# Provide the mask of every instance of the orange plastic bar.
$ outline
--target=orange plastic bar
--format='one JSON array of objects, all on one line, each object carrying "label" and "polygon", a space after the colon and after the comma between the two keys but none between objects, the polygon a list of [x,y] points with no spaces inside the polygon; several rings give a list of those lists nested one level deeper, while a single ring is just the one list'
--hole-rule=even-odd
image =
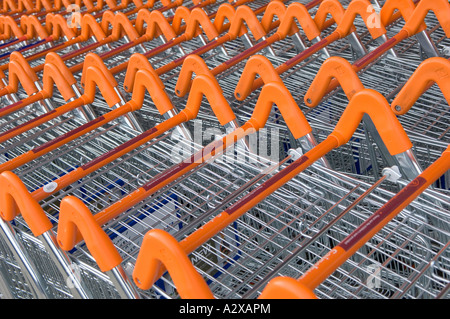
[{"label": "orange plastic bar", "polygon": [[156,278],[162,265],[167,269],[174,283],[181,298],[188,299],[214,299],[213,295],[208,286],[202,277],[196,270],[188,257],[182,249],[176,239],[166,232],[158,229],[154,229],[149,231],[145,234],[133,272],[133,279],[138,287],[142,289],[149,289]]},{"label": "orange plastic bar", "polygon": [[305,104],[309,107],[313,107],[317,106],[326,94],[326,92],[332,80],[338,81],[349,100],[358,92],[365,88],[364,87],[360,79],[349,61],[340,57],[331,57],[324,62],[316,75],[304,97]]},{"label": "orange plastic bar", "polygon": [[447,101],[450,106],[450,62],[448,59],[437,57],[433,58],[430,58],[422,62],[410,78],[402,88],[391,104],[393,112],[398,115],[403,115],[408,112],[423,93],[435,83],[438,85]]},{"label": "orange plastic bar", "polygon": [[34,236],[39,236],[52,228],[51,222],[49,221],[40,205],[32,198],[26,187],[19,178],[11,172],[4,172],[0,174],[0,182],[2,186],[0,189],[0,217],[7,221],[12,221],[17,215],[21,214],[32,232]]},{"label": "orange plastic bar", "polygon": [[86,245],[99,266],[101,271],[106,272],[118,266],[122,261],[121,257],[111,240],[99,225],[95,221],[91,213],[85,206],[81,200],[73,196],[65,196],[61,202],[58,224],[57,239],[59,246],[64,250],[72,250],[77,242],[84,239]]},{"label": "orange plastic bar", "polygon": [[361,225],[348,236],[298,279],[298,282],[312,291],[324,280],[329,276],[342,264],[355,253],[369,240],[374,236],[396,216],[419,196],[433,183],[450,169],[450,146],[448,146],[439,159],[438,159],[425,170],[418,177],[412,181],[377,211],[373,214]]}]

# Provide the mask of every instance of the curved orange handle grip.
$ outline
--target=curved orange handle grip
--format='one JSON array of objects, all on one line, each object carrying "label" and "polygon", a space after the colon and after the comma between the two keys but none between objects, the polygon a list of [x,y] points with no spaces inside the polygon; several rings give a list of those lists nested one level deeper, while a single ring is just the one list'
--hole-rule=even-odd
[{"label": "curved orange handle grip", "polygon": [[433,11],[441,26],[446,34],[447,38],[450,38],[450,3],[446,0],[435,0],[431,1],[420,1],[416,8],[407,22],[403,28],[403,30],[406,30],[410,36],[411,36],[417,33],[429,11]]},{"label": "curved orange handle grip", "polygon": [[175,11],[175,13],[172,20],[172,25],[171,25],[173,29],[177,35],[180,35],[182,31],[182,27],[181,27],[183,20],[187,25],[187,22],[191,13],[191,12],[188,8],[184,6],[179,6]]},{"label": "curved orange handle grip", "polygon": [[47,63],[44,65],[43,78],[43,91],[45,98],[50,98],[53,94],[53,88],[54,84],[55,84],[65,100],[67,101],[71,98],[75,97],[75,94],[71,88],[70,84],[67,82],[65,77],[59,71],[58,67],[51,63]]},{"label": "curved orange handle grip", "polygon": [[106,35],[102,28],[97,22],[93,16],[89,14],[84,14],[81,19],[81,32],[80,37],[82,41],[86,41],[92,36],[93,36],[99,41],[106,39]]},{"label": "curved orange handle grip", "polygon": [[133,280],[139,288],[145,290],[150,289],[154,282],[158,279],[161,266],[164,265],[170,275],[181,298],[192,299],[213,299],[213,295],[208,286],[202,277],[193,266],[188,257],[176,239],[166,232],[158,229],[154,229],[147,232],[143,240],[133,273]]},{"label": "curved orange handle grip", "polygon": [[288,277],[276,277],[270,281],[262,292],[258,299],[317,299],[317,297],[311,289],[292,278]]},{"label": "curved orange handle grip", "polygon": [[114,40],[118,40],[122,38],[125,34],[131,41],[136,39],[140,36],[136,30],[133,25],[125,14],[121,12],[118,12],[115,16],[113,22],[113,26],[111,35]]},{"label": "curved orange handle grip", "polygon": [[32,15],[28,16],[25,15],[20,18],[21,27],[23,31],[26,35],[28,39],[31,39],[36,38],[36,34],[41,39],[46,39],[49,35],[45,27],[43,27],[37,18],[37,17]]},{"label": "curved orange handle grip", "polygon": [[[160,11],[150,11],[146,9],[142,9],[138,12],[135,24],[135,28],[139,35],[145,35],[149,41],[162,34],[166,40],[174,39],[177,35],[172,27],[164,16]],[[144,32],[143,26],[145,22],[147,26]]]},{"label": "curved orange handle grip", "polygon": [[2,186],[0,189],[0,215],[4,220],[11,221],[19,214],[21,214],[34,236],[39,236],[52,228],[52,224],[47,217],[44,211],[37,201],[31,196],[26,187],[17,175],[8,171],[0,173],[0,183]]},{"label": "curved orange handle grip", "polygon": [[[110,9],[115,9],[119,7],[119,5],[118,5],[116,0],[105,0],[106,3]],[[125,1],[121,1],[125,3],[127,2]]]},{"label": "curved orange handle grip", "polygon": [[271,82],[264,85],[259,96],[250,120],[247,123],[251,124],[256,130],[262,129],[265,125],[269,117],[273,104],[276,104],[287,125],[296,140],[312,132],[312,130],[304,115],[295,101],[283,83],[278,81],[276,82]]},{"label": "curved orange handle grip", "polygon": [[4,39],[8,39],[13,37],[18,38],[19,38],[25,35],[24,34],[22,30],[17,24],[15,20],[10,16],[2,16],[2,21],[3,27],[2,38]]},{"label": "curved orange handle grip", "polygon": [[222,91],[215,78],[204,75],[198,75],[193,79],[192,85],[185,109],[179,112],[184,114],[188,120],[192,120],[196,118],[202,102],[203,96],[206,97],[215,115],[222,126],[236,119],[235,115],[231,109],[227,101],[223,95]]},{"label": "curved orange handle grip", "polygon": [[161,115],[162,115],[173,109],[172,103],[170,99],[163,88],[159,86],[160,79],[157,74],[146,69],[141,69],[143,70],[138,70],[135,76],[132,99],[127,103],[132,106],[133,111],[141,108],[143,104],[146,90],[148,91],[156,107]]},{"label": "curved orange handle grip", "polygon": [[353,96],[331,135],[338,141],[338,147],[349,141],[358,127],[365,113],[370,116],[378,132],[391,155],[396,155],[405,152],[411,148],[412,144],[400,123],[395,115],[391,110],[390,106],[386,99],[377,91],[369,89],[364,89]]},{"label": "curved orange handle grip", "polygon": [[10,58],[10,62],[14,61],[18,63],[23,69],[26,73],[29,78],[34,82],[39,81],[39,79],[34,71],[21,53],[17,51],[15,51],[11,53]]},{"label": "curved orange handle grip", "polygon": [[235,89],[235,98],[241,101],[245,100],[252,91],[252,87],[255,80],[258,75],[261,77],[264,83],[275,82],[282,82],[282,81],[279,75],[276,71],[271,62],[265,57],[261,55],[253,55],[247,62],[244,68],[240,78]]},{"label": "curved orange handle grip", "polygon": [[17,92],[18,88],[19,82],[29,96],[37,92],[37,89],[34,83],[39,80],[36,74],[22,55],[20,52],[15,51],[10,54],[9,71],[8,77],[9,81],[8,86],[7,86],[9,93],[13,93]]},{"label": "curved orange handle grip", "polygon": [[3,10],[5,13],[10,12],[14,12],[18,11],[18,9],[16,5],[16,2],[12,0],[4,0],[3,3]]},{"label": "curved orange handle grip", "polygon": [[139,53],[134,53],[130,58],[128,64],[127,69],[124,80],[124,90],[127,92],[131,92],[133,89],[136,73],[140,70],[147,70],[154,75],[155,81],[153,84],[159,87],[164,90],[165,86],[148,60],[145,56]]},{"label": "curved orange handle grip", "polygon": [[[193,38],[200,34],[202,29],[209,41],[210,41],[218,37],[219,35],[213,24],[204,10],[200,8],[194,8],[191,12],[188,19],[185,33],[184,34],[188,40]],[[201,25],[201,30],[200,28]]]},{"label": "curved orange handle grip", "polygon": [[96,89],[97,85],[100,91],[100,92],[105,99],[108,105],[111,107],[121,101],[114,89],[114,87],[109,81],[105,74],[95,66],[90,66],[85,70],[83,70],[83,75],[85,75],[85,80],[84,85],[85,89],[84,93],[81,98],[83,99],[84,104],[91,104],[95,99]]},{"label": "curved orange handle grip", "polygon": [[367,0],[353,0],[348,6],[342,19],[338,25],[335,32],[339,33],[340,37],[343,38],[349,35],[352,31],[354,26],[353,22],[358,14],[361,16],[373,39],[376,39],[385,34],[386,34],[386,29],[381,23],[380,17],[373,7],[371,3]]},{"label": "curved orange handle grip", "polygon": [[84,239],[86,245],[100,268],[103,272],[111,270],[121,263],[122,259],[111,240],[103,230],[96,222],[92,214],[82,201],[73,196],[67,196],[61,201],[57,235],[57,240],[61,248],[65,250],[70,250],[74,248],[75,244]]},{"label": "curved orange handle grip", "polygon": [[[345,10],[341,3],[337,0],[324,0],[320,5],[315,15],[314,21],[321,32],[327,28],[327,17],[330,13],[336,23],[339,24],[342,20],[345,14]],[[355,31],[354,25],[352,27],[351,32]]]},{"label": "curved orange handle grip", "polygon": [[288,6],[277,31],[281,38],[285,38],[291,32],[293,25],[296,25],[295,20],[297,20],[305,33],[308,39],[311,40],[316,38],[320,36],[320,32],[316,24],[310,15],[306,7],[298,2],[294,2]]},{"label": "curved orange handle grip", "polygon": [[45,98],[50,98],[53,94],[53,88],[55,84],[61,93],[63,97],[66,101],[76,96],[68,80],[62,72],[61,73],[59,67],[52,63],[47,62],[44,64],[43,77],[42,81],[43,83],[43,93]]},{"label": "curved orange handle grip", "polygon": [[75,78],[72,73],[69,69],[65,64],[61,57],[56,53],[54,52],[50,52],[46,54],[45,63],[50,63],[56,66],[61,74],[63,75],[66,80],[65,81],[71,85],[73,85],[77,83],[76,79]]},{"label": "curved orange handle grip", "polygon": [[266,32],[260,22],[251,8],[245,5],[240,5],[236,10],[236,12],[230,26],[228,34],[232,39],[236,39],[237,37],[241,35],[242,27],[245,21],[248,30],[250,30],[255,40],[258,40],[265,36],[266,36]]},{"label": "curved orange handle grip", "polygon": [[32,1],[30,0],[18,0],[18,7],[19,11],[23,11],[21,12],[28,11],[33,11],[35,8]]},{"label": "curved orange handle grip", "polygon": [[333,78],[335,78],[339,83],[349,100],[354,96],[354,94],[364,89],[364,87],[359,77],[348,60],[340,57],[331,57],[324,62],[319,70],[305,95],[304,100],[305,104],[309,107],[316,107],[324,97]]},{"label": "curved orange handle grip", "polygon": [[82,1],[88,10],[88,11],[92,12],[99,11],[103,8],[104,2],[105,1],[101,0],[96,1],[96,5],[94,5],[94,1],[90,0],[82,0]]},{"label": "curved orange handle grip", "polygon": [[115,13],[110,10],[105,10],[107,11],[103,12],[102,17],[100,23],[100,25],[103,31],[106,35],[110,35],[111,34],[111,30],[114,23]]},{"label": "curved orange handle grip", "polygon": [[175,92],[177,96],[182,97],[186,95],[189,91],[191,87],[192,81],[192,76],[195,72],[196,75],[205,75],[214,79],[214,75],[213,75],[204,61],[201,57],[195,54],[189,54],[183,62],[178,78],[175,88]]},{"label": "curved orange handle grip", "polygon": [[76,37],[76,33],[73,29],[69,28],[69,27],[66,20],[62,15],[49,13],[46,17],[46,25],[48,33],[52,36],[53,39],[58,39],[64,36],[68,39],[72,39]]},{"label": "curved orange handle grip", "polygon": [[434,83],[438,85],[450,106],[450,61],[447,59],[439,57],[433,57],[435,58],[430,58],[422,62],[398,94],[391,104],[392,110],[395,114],[400,115],[407,113],[424,92]]},{"label": "curved orange handle grip", "polygon": [[[277,1],[272,1],[268,4],[261,20],[261,24],[266,32],[268,33],[270,30],[271,25],[273,20],[275,16],[277,16],[279,21],[282,21],[283,16],[284,16],[287,9],[283,2],[276,0]],[[298,32],[299,30],[296,24],[293,23],[291,29],[289,33],[289,35],[293,35],[293,34]]]},{"label": "curved orange handle grip", "polygon": [[[380,14],[381,22],[384,26],[388,26],[392,21],[395,10],[397,10],[404,19],[407,22],[415,10],[416,6],[413,0],[400,0],[402,1],[394,0],[387,0],[381,9]],[[423,22],[417,32],[425,31],[427,28],[426,24]]]},{"label": "curved orange handle grip", "polygon": [[11,61],[9,64],[8,77],[8,84],[5,88],[8,94],[15,93],[18,91],[18,87],[19,83],[20,83],[26,92],[28,96],[38,92],[38,90],[35,85],[33,80],[27,75],[27,73],[20,64],[15,61]]},{"label": "curved orange handle grip", "polygon": [[[228,30],[229,26],[225,28],[225,21],[226,19],[231,23],[235,15],[236,11],[234,7],[230,4],[228,3],[224,3],[220,5],[218,9],[213,23],[215,28],[219,34],[220,34]],[[246,26],[242,25],[240,30],[239,37],[245,34],[247,31]]]},{"label": "curved orange handle grip", "polygon": [[36,0],[36,9],[37,11],[41,11],[44,7],[46,11],[54,10],[58,10],[61,8],[54,8],[52,3],[48,0]]},{"label": "curved orange handle grip", "polygon": [[85,69],[86,71],[90,66],[94,66],[100,70],[104,75],[104,76],[110,84],[114,87],[118,85],[118,84],[115,78],[109,70],[105,65],[103,61],[97,54],[93,53],[88,53],[85,58],[84,62],[83,63],[83,69],[82,73],[81,82],[82,86],[84,86],[86,75]]}]

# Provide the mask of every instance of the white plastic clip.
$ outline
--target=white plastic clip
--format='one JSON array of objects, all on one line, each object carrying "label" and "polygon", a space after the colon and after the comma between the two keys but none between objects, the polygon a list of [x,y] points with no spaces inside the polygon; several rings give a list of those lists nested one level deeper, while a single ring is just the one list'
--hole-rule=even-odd
[{"label": "white plastic clip", "polygon": [[382,174],[387,177],[387,180],[392,182],[396,182],[401,178],[401,174],[399,169],[397,166],[393,166],[391,167],[385,168],[382,170]]}]

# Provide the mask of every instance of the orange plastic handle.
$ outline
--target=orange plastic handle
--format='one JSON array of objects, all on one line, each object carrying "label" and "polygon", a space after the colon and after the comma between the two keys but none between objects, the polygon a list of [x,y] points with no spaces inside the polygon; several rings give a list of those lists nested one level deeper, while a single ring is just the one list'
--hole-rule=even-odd
[{"label": "orange plastic handle", "polygon": [[34,82],[39,81],[39,79],[34,71],[21,53],[17,51],[15,51],[11,53],[10,58],[10,62],[14,61],[18,63],[26,73],[27,77],[28,77]]},{"label": "orange plastic handle", "polygon": [[[149,41],[162,34],[166,40],[174,39],[177,35],[172,27],[164,16],[160,11],[150,11],[146,9],[142,9],[138,12],[135,24],[135,28],[138,34],[146,36],[148,41]],[[145,33],[143,27],[144,23],[146,23]]]},{"label": "orange plastic handle", "polygon": [[294,20],[298,21],[305,34],[309,40],[315,39],[320,36],[320,32],[316,24],[310,15],[306,7],[298,2],[294,2],[288,6],[279,26],[277,33],[281,38],[285,38],[286,36],[290,34],[293,25],[296,25]]},{"label": "orange plastic handle", "polygon": [[77,82],[74,76],[70,71],[68,67],[67,67],[62,59],[57,53],[53,52],[49,52],[46,56],[45,61],[45,63],[50,63],[56,66],[61,74],[62,74],[69,85],[73,85],[77,83]]},{"label": "orange plastic handle", "polygon": [[432,1],[420,1],[409,19],[405,24],[403,28],[411,36],[417,33],[423,24],[423,22],[429,11],[433,11],[441,26],[446,34],[447,38],[450,38],[450,3],[446,0],[434,0]]},{"label": "orange plastic handle", "polygon": [[84,86],[86,75],[85,69],[86,71],[90,66],[94,66],[99,69],[110,84],[115,88],[118,84],[114,76],[113,75],[105,65],[103,61],[97,54],[93,53],[88,53],[85,58],[83,65],[83,68],[81,80],[81,85]]},{"label": "orange plastic handle", "polygon": [[96,89],[97,85],[100,91],[100,92],[105,99],[108,105],[111,107],[121,101],[114,89],[114,87],[109,81],[102,71],[95,66],[90,66],[85,70],[83,70],[83,75],[85,76],[85,80],[84,85],[85,89],[84,93],[81,97],[83,100],[84,104],[91,104],[95,99]]},{"label": "orange plastic handle", "polygon": [[165,86],[148,60],[145,56],[139,53],[134,53],[130,58],[124,80],[124,90],[129,93],[133,90],[134,83],[136,74],[138,70],[147,70],[155,76],[155,80],[154,84],[164,90]]},{"label": "orange plastic handle", "polygon": [[[345,10],[341,3],[337,0],[324,0],[320,5],[315,15],[314,20],[317,26],[320,31],[324,31],[327,27],[327,17],[329,13],[334,20],[335,23],[339,24],[342,20],[345,14]],[[355,27],[352,25],[351,32],[355,31]]]},{"label": "orange plastic handle", "polygon": [[[282,21],[283,16],[284,16],[287,9],[283,2],[282,2],[278,0],[274,0],[276,1],[272,1],[268,4],[261,20],[261,24],[267,33],[271,30],[271,26],[275,16],[277,16],[279,21]],[[288,35],[292,35],[298,32],[299,30],[296,24],[293,23],[291,29]]]},{"label": "orange plastic handle", "polygon": [[0,174],[0,183],[3,187],[0,187],[0,214],[3,219],[7,221],[12,221],[17,215],[21,214],[32,232],[34,236],[39,236],[52,228],[52,225],[41,207],[28,191],[26,187],[17,175],[8,171],[6,171]]},{"label": "orange plastic handle", "polygon": [[35,85],[33,80],[29,77],[20,64],[14,61],[9,63],[8,78],[8,84],[2,91],[6,94],[16,93],[18,90],[19,82],[30,97],[33,94],[39,92]]},{"label": "orange plastic handle", "polygon": [[172,25],[171,25],[173,29],[177,35],[180,35],[182,31],[182,22],[184,21],[186,25],[191,12],[187,7],[181,6],[175,10],[175,13],[172,20]]},{"label": "orange plastic handle", "polygon": [[157,108],[161,116],[174,108],[170,99],[167,95],[164,89],[159,86],[159,82],[160,80],[156,72],[151,72],[146,69],[142,69],[137,71],[135,77],[132,98],[127,104],[131,105],[133,111],[141,108],[143,104],[146,90],[150,95],[152,100]]},{"label": "orange plastic handle", "polygon": [[18,11],[18,9],[16,5],[16,2],[12,0],[4,0],[3,3],[3,10],[5,13],[10,12],[14,12]]},{"label": "orange plastic handle", "polygon": [[81,32],[80,37],[82,41],[86,41],[92,36],[93,36],[99,41],[106,39],[106,35],[102,28],[97,22],[93,16],[89,14],[84,14],[81,19]]},{"label": "orange plastic handle", "polygon": [[2,16],[1,18],[1,22],[3,26],[2,38],[4,39],[15,38],[19,38],[23,36],[24,36],[22,29],[20,28],[12,17],[8,16]]},{"label": "orange plastic handle", "polygon": [[[201,32],[202,29],[209,41],[211,41],[219,36],[219,34],[213,24],[204,10],[200,8],[194,8],[191,12],[188,19],[185,32],[184,34],[188,40],[198,36]],[[201,30],[200,28],[201,25]]]},{"label": "orange plastic handle", "polygon": [[111,34],[111,30],[114,23],[115,14],[111,10],[108,10],[104,11],[101,18],[100,25],[102,29],[106,35],[110,35]]},{"label": "orange plastic handle", "polygon": [[115,16],[113,22],[113,26],[111,35],[113,39],[114,40],[118,40],[124,36],[125,35],[132,41],[137,39],[139,36],[138,32],[136,30],[133,25],[125,14],[121,12],[118,12]]},{"label": "orange plastic handle", "polygon": [[84,239],[86,245],[93,257],[96,261],[101,271],[108,271],[118,266],[122,261],[121,257],[111,240],[103,230],[96,222],[92,214],[82,201],[73,196],[66,196],[61,202],[60,209],[57,236],[58,243],[61,248],[68,251],[74,248],[75,244]]},{"label": "orange plastic handle", "polygon": [[33,11],[35,8],[31,0],[18,0],[18,7],[19,11],[25,12],[23,11]]},{"label": "orange plastic handle", "polygon": [[196,118],[202,102],[203,96],[206,97],[215,115],[222,126],[236,119],[235,115],[224,96],[220,87],[215,78],[204,75],[198,75],[193,79],[192,85],[185,109],[179,112],[184,114],[188,120],[192,120]]},{"label": "orange plastic handle", "polygon": [[252,91],[253,84],[258,74],[262,79],[264,83],[275,82],[282,82],[282,81],[279,75],[276,71],[271,62],[265,57],[261,55],[253,55],[247,62],[243,70],[240,78],[235,89],[235,98],[241,101],[245,100]]},{"label": "orange plastic handle", "polygon": [[205,75],[211,78],[214,78],[214,76],[204,61],[201,57],[195,54],[189,54],[183,62],[178,78],[175,88],[175,92],[177,96],[182,97],[186,95],[189,91],[191,87],[193,74],[200,75]]},{"label": "orange plastic handle", "polygon": [[[51,2],[48,0],[36,0],[36,9],[37,11],[41,11],[43,8],[47,11],[54,10],[60,10],[61,7],[58,8],[57,5],[55,9],[54,4],[55,6],[57,1],[53,1]],[[60,1],[59,4],[61,3]]]},{"label": "orange plastic handle", "polygon": [[373,7],[371,3],[367,0],[353,0],[348,6],[342,19],[338,25],[335,32],[339,34],[341,38],[345,38],[347,36],[352,32],[354,25],[353,23],[357,15],[361,16],[373,39],[376,39],[385,34],[386,34],[386,28],[382,25],[380,17],[376,12]]},{"label": "orange plastic handle", "polygon": [[278,81],[276,82],[271,82],[264,85],[259,96],[250,120],[246,122],[251,125],[255,130],[259,130],[265,127],[273,106],[273,104],[276,104],[287,125],[296,140],[312,132],[312,130],[304,115],[295,101],[283,83]]},{"label": "orange plastic handle", "polygon": [[58,67],[51,63],[46,62],[44,66],[43,77],[42,82],[43,80],[43,94],[44,98],[48,98],[52,97],[53,93],[53,88],[55,84],[61,93],[63,97],[66,101],[76,96],[70,85],[64,75],[60,72]]},{"label": "orange plastic handle", "polygon": [[[219,34],[221,34],[229,29],[229,26],[226,27],[225,22],[226,19],[231,23],[235,15],[236,11],[234,7],[230,4],[228,3],[224,3],[219,6],[219,7],[213,22],[214,26]],[[239,34],[239,37],[247,33],[247,28],[243,25],[242,24],[241,29],[241,30]]]},{"label": "orange plastic handle", "polygon": [[145,290],[149,289],[159,277],[160,268],[164,265],[170,275],[181,298],[192,299],[213,299],[213,295],[208,286],[202,277],[193,266],[188,257],[176,239],[166,232],[158,229],[154,229],[147,232],[143,240],[133,273],[133,280],[139,288]]},{"label": "orange plastic handle", "polygon": [[269,282],[262,292],[258,299],[318,299],[314,292],[306,286],[300,283],[296,280],[292,278],[288,277],[277,277],[269,281]]},{"label": "orange plastic handle", "polygon": [[391,104],[392,110],[396,115],[403,115],[408,112],[420,97],[432,84],[436,83],[441,90],[450,106],[450,61],[444,58],[438,57],[433,57],[422,62],[407,82],[402,88]]},{"label": "orange plastic handle", "polygon": [[98,0],[96,3],[96,5],[94,5],[94,1],[90,0],[82,0],[82,1],[88,10],[88,11],[93,12],[99,11],[103,8],[104,0]]},{"label": "orange plastic handle", "polygon": [[339,57],[330,57],[322,65],[315,77],[304,97],[305,104],[309,107],[316,107],[323,98],[327,91],[332,79],[336,79],[345,93],[349,100],[358,92],[365,88],[364,87],[358,75],[353,68],[352,64],[346,59]]},{"label": "orange plastic handle", "polygon": [[368,89],[364,89],[353,96],[331,135],[338,141],[338,146],[344,145],[349,141],[361,122],[363,115],[366,114],[371,118],[378,132],[391,155],[397,155],[411,149],[412,144],[400,123],[392,111],[388,102],[381,94],[374,90]]},{"label": "orange plastic handle", "polygon": [[[381,9],[380,14],[381,21],[384,26],[388,26],[391,22],[396,9],[404,19],[407,22],[415,10],[416,6],[413,0],[400,0],[402,1],[394,0],[387,0]],[[426,24],[423,22],[417,32],[425,31],[427,28]]]},{"label": "orange plastic handle", "polygon": [[72,39],[76,37],[76,33],[73,29],[69,28],[69,27],[66,20],[62,15],[49,13],[46,17],[46,25],[48,33],[51,34],[52,38],[56,40],[64,36],[68,39]]},{"label": "orange plastic handle", "polygon": [[6,88],[9,94],[12,93],[16,93],[18,89],[18,84],[20,83],[28,95],[30,96],[38,91],[34,83],[39,80],[38,79],[37,75],[19,52],[13,51],[10,56],[9,68],[8,77],[9,82]]},{"label": "orange plastic handle", "polygon": [[28,16],[25,15],[21,17],[20,21],[20,25],[27,38],[30,39],[36,38],[37,35],[40,39],[44,39],[48,37],[49,37],[49,35],[45,27],[43,27],[37,18],[37,17],[32,15]]},{"label": "orange plastic handle", "polygon": [[228,34],[231,39],[235,39],[241,35],[242,27],[245,21],[248,30],[250,30],[255,40],[258,40],[265,36],[266,36],[266,32],[260,22],[251,8],[245,5],[242,5],[237,8],[233,19],[230,26]]}]

